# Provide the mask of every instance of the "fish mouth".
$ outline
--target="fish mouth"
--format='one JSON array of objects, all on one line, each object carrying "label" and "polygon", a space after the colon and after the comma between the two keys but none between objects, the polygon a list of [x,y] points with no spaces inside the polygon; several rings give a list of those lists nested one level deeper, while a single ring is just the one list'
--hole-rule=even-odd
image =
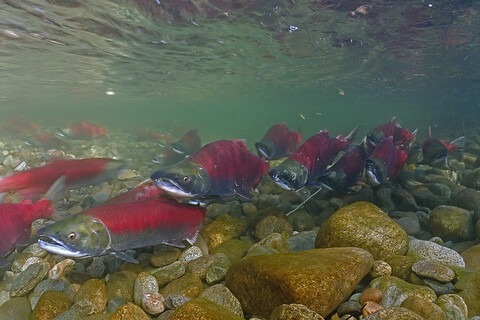
[{"label": "fish mouth", "polygon": [[375,187],[381,185],[382,183],[381,179],[378,174],[378,167],[377,169],[375,163],[373,160],[367,159],[365,162],[364,167],[364,171],[363,176],[366,181],[370,186]]},{"label": "fish mouth", "polygon": [[50,252],[64,256],[78,258],[83,258],[90,257],[89,253],[74,250],[61,241],[51,237],[47,236],[42,236],[42,238],[38,239],[37,243],[41,248]]},{"label": "fish mouth", "polygon": [[182,197],[192,197],[195,195],[193,194],[185,191],[175,180],[167,178],[159,178],[154,180],[155,185],[159,188],[172,195]]},{"label": "fish mouth", "polygon": [[272,178],[273,179],[275,184],[284,189],[289,190],[296,190],[290,183],[289,181],[282,176],[280,175],[273,175]]},{"label": "fish mouth", "polygon": [[268,160],[272,159],[272,155],[269,149],[266,144],[259,142],[258,142],[254,144],[260,157],[262,157]]}]

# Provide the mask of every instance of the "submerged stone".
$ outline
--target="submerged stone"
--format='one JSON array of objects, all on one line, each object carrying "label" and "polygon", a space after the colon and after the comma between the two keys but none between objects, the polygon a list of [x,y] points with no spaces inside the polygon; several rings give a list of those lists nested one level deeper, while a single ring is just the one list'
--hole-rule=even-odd
[{"label": "submerged stone", "polygon": [[99,313],[103,312],[106,306],[107,302],[107,288],[103,281],[99,279],[91,279],[84,283],[80,288],[76,294],[73,302],[77,302],[84,299],[90,302],[94,305],[96,309],[95,313]]},{"label": "submerged stone", "polygon": [[461,255],[465,262],[467,268],[472,269],[478,271],[480,271],[480,244],[473,246],[463,252],[462,253]]},{"label": "submerged stone", "polygon": [[72,303],[65,294],[59,291],[53,290],[48,290],[43,293],[37,303],[30,318],[33,320],[49,320],[54,318],[62,313],[66,311],[71,307]]},{"label": "submerged stone", "polygon": [[356,202],[337,211],[320,226],[317,236],[315,244],[317,248],[328,247],[358,247],[368,251],[373,255],[375,259],[381,259],[393,255],[402,255],[408,250],[408,240],[406,232],[383,211],[372,203],[364,202]]},{"label": "submerged stone", "polygon": [[274,309],[269,319],[270,320],[324,320],[324,318],[316,312],[301,304],[283,304]]},{"label": "submerged stone", "polygon": [[211,254],[222,253],[226,255],[232,263],[239,260],[244,256],[251,245],[250,243],[237,239],[231,239],[224,242],[212,250],[211,249]]},{"label": "submerged stone", "polygon": [[372,314],[364,318],[364,320],[425,320],[421,316],[410,310],[402,307],[386,307],[388,308],[383,308]]},{"label": "submerged stone", "polygon": [[245,232],[246,228],[246,222],[242,220],[233,218],[226,214],[221,215],[215,220],[204,228],[202,229],[201,234],[205,240],[210,251],[222,243],[230,239],[237,238]]},{"label": "submerged stone", "polygon": [[468,307],[468,316],[480,316],[480,270],[473,273],[462,277],[456,282],[452,291],[460,296]]},{"label": "submerged stone", "polygon": [[168,318],[170,320],[193,320],[191,319],[200,320],[242,320],[243,318],[233,313],[213,302],[209,300],[202,298],[197,298],[187,302],[174,311]]},{"label": "submerged stone", "polygon": [[227,272],[226,285],[240,301],[246,313],[268,317],[277,306],[284,304],[297,303],[302,304],[322,315],[327,315],[331,312],[350,295],[355,287],[368,272],[373,264],[373,257],[366,251],[359,248],[326,248],[290,253],[256,256],[242,259],[233,264]]},{"label": "submerged stone", "polygon": [[430,225],[433,235],[441,237],[445,241],[463,241],[475,239],[475,226],[472,212],[458,207],[443,205],[437,207],[430,213],[429,218]]},{"label": "submerged stone", "polygon": [[386,276],[374,279],[370,284],[371,287],[379,289],[382,293],[382,297],[381,304],[385,307],[389,307],[400,306],[405,299],[411,296],[416,296],[430,302],[434,302],[437,297],[433,290],[431,288],[419,285],[412,284],[392,276]]},{"label": "submerged stone", "polygon": [[455,276],[454,271],[448,267],[434,260],[422,260],[417,262],[412,265],[412,271],[418,275],[424,277],[430,278],[436,280],[440,282],[448,282],[453,280]]},{"label": "submerged stone", "polygon": [[108,300],[116,297],[120,297],[124,298],[128,302],[133,301],[133,297],[134,285],[137,275],[134,273],[127,271],[120,271],[107,276],[106,281],[107,292],[108,296]]},{"label": "submerged stone", "polygon": [[408,254],[413,256],[422,258],[426,260],[435,260],[439,262],[448,266],[464,268],[466,264],[460,254],[453,250],[433,242],[429,241],[420,240],[411,238],[409,244]]},{"label": "submerged stone", "polygon": [[428,301],[416,296],[410,296],[405,299],[401,304],[401,306],[410,310],[421,316],[426,320],[447,320],[445,313],[439,306],[432,302]]},{"label": "submerged stone", "polygon": [[469,315],[473,316],[476,314],[471,314],[464,301],[459,295],[453,294],[444,294],[437,298],[436,304],[445,312],[447,320],[464,320],[468,319]]},{"label": "submerged stone", "polygon": [[198,277],[192,274],[185,274],[185,275],[169,283],[166,287],[161,290],[161,294],[165,297],[175,294],[180,295],[184,295],[190,298],[194,298],[199,294],[203,287],[202,282]]},{"label": "submerged stone", "polygon": [[219,305],[236,314],[241,317],[244,316],[242,308],[240,302],[226,286],[222,284],[216,284],[202,291],[199,297],[207,299]]},{"label": "submerged stone", "polygon": [[29,319],[31,314],[30,303],[26,297],[14,297],[0,306],[0,320],[24,320]]},{"label": "submerged stone", "polygon": [[119,307],[116,312],[112,315],[110,319],[113,320],[150,320],[150,317],[139,307],[132,303],[128,303]]},{"label": "submerged stone", "polygon": [[13,297],[20,296],[24,296],[45,278],[48,272],[48,267],[46,263],[42,261],[41,263],[35,263],[30,265],[16,277],[12,284],[10,295]]}]

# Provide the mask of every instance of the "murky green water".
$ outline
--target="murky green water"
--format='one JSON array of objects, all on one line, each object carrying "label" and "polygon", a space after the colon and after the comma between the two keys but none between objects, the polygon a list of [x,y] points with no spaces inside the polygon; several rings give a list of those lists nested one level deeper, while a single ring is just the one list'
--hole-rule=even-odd
[{"label": "murky green water", "polygon": [[61,126],[75,120],[92,120],[113,130],[149,128],[160,128],[168,123],[187,128],[198,128],[205,141],[226,138],[258,139],[271,124],[284,121],[292,128],[300,128],[306,136],[326,127],[335,132],[346,132],[358,124],[368,129],[396,115],[407,128],[420,127],[420,135],[425,135],[428,125],[461,129],[478,119],[479,73],[478,1],[365,1],[270,1],[164,0],[120,1],[31,0],[27,1],[3,1],[0,5],[0,109],[3,118],[12,115],[22,115],[47,126]]}]

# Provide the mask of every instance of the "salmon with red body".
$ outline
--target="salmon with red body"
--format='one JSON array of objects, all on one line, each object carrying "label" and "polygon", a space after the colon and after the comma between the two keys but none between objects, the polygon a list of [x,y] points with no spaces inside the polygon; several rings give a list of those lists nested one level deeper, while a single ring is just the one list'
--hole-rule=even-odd
[{"label": "salmon with red body", "polygon": [[165,192],[156,186],[153,181],[149,181],[141,184],[135,188],[124,193],[118,195],[106,201],[105,204],[113,204],[120,203],[137,202],[142,201],[157,195]]},{"label": "salmon with red body", "polygon": [[301,142],[301,134],[295,131],[289,130],[285,123],[281,123],[273,125],[259,142],[255,143],[258,155],[268,160],[273,160],[280,159],[284,157],[288,156],[294,152],[297,146],[297,144]]},{"label": "salmon with red body", "polygon": [[161,244],[166,244],[178,247],[184,247],[183,240],[194,243],[205,216],[205,208],[179,203],[175,200],[159,195],[144,201],[125,203],[110,204],[89,209],[79,214],[69,217],[39,230],[37,234],[41,237],[38,241],[39,245],[44,249],[54,253],[77,258],[93,257],[111,253],[127,261],[136,262],[133,258],[121,252],[125,250]]},{"label": "salmon with red body", "polygon": [[389,137],[382,140],[377,146],[369,157],[365,160],[364,167],[364,173],[367,183],[373,186],[377,186],[383,183],[388,179],[394,177],[405,163],[407,159],[407,156],[404,151],[397,148],[393,142],[393,137]]},{"label": "salmon with red body", "polygon": [[56,133],[60,136],[64,138],[68,138],[78,140],[89,140],[97,138],[104,136],[108,134],[108,130],[96,124],[88,122],[75,122],[65,131],[61,129],[56,129]]},{"label": "salmon with red body", "polygon": [[380,142],[385,138],[392,137],[393,144],[401,150],[406,150],[412,145],[416,138],[417,130],[413,131],[412,133],[408,130],[403,128],[397,123],[396,118],[392,118],[389,122],[378,126],[368,134],[365,138],[365,143],[367,150],[370,154]]},{"label": "salmon with red body", "polygon": [[32,147],[54,148],[59,148],[61,147],[69,144],[68,142],[51,133],[46,133],[48,134],[37,134],[25,139],[24,142],[27,145],[34,146]]},{"label": "salmon with red body", "polygon": [[195,130],[191,130],[186,133],[181,139],[172,143],[171,144],[172,149],[176,152],[181,154],[188,155],[189,155],[198,150],[201,146],[201,141],[196,129]]},{"label": "salmon with red body", "polygon": [[51,184],[62,176],[66,176],[66,187],[67,189],[80,187],[100,183],[117,177],[118,173],[126,167],[125,163],[121,161],[108,158],[92,158],[90,159],[56,160],[51,162],[42,167],[33,168],[25,171],[17,172],[10,176],[6,177],[0,179],[0,193],[14,191],[18,191],[24,196],[28,198],[33,198],[46,191]]},{"label": "salmon with red body", "polygon": [[152,174],[151,178],[159,188],[174,196],[192,198],[202,198],[208,196],[225,196],[237,194],[251,199],[250,191],[257,186],[260,181],[268,172],[268,164],[261,158],[249,152],[246,148],[246,144],[244,140],[219,140],[206,145],[184,160],[175,165],[161,169]]},{"label": "salmon with red body", "polygon": [[318,180],[323,176],[327,174],[327,167],[331,164],[338,153],[348,147],[351,142],[353,136],[358,129],[357,127],[345,139],[341,136],[335,137],[329,137],[327,130],[322,130],[308,139],[290,156],[278,166],[270,171],[270,175],[276,184],[284,189],[293,190],[297,190],[304,186],[315,186],[320,187]]}]

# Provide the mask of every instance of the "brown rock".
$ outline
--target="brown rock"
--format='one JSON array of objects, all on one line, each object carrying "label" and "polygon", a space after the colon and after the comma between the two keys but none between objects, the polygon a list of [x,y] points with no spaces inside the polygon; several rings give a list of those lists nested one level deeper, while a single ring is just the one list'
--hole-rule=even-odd
[{"label": "brown rock", "polygon": [[132,303],[128,303],[128,304],[121,305],[112,316],[110,319],[113,320],[150,320],[150,317],[139,307]]},{"label": "brown rock", "polygon": [[383,260],[389,256],[406,254],[408,247],[408,240],[407,235],[403,228],[394,221],[378,207],[371,203],[361,201],[342,208],[336,212],[320,226],[317,236],[315,245],[317,248],[328,247],[358,247],[368,251],[377,259]]},{"label": "brown rock", "polygon": [[96,309],[96,313],[100,313],[104,311],[107,303],[107,290],[106,286],[102,280],[98,279],[90,279],[83,284],[75,295],[74,302],[78,302],[80,300],[85,299],[89,301],[94,305]]},{"label": "brown rock", "polygon": [[62,313],[66,311],[71,307],[72,303],[64,293],[59,291],[53,290],[46,290],[40,297],[31,316],[31,320],[49,320],[54,318]]},{"label": "brown rock", "polygon": [[246,222],[242,220],[233,218],[227,214],[223,214],[211,223],[201,230],[201,234],[205,240],[210,251],[222,243],[230,239],[237,238],[245,232],[246,228]]},{"label": "brown rock", "polygon": [[[456,293],[461,297],[468,308],[468,316],[472,317],[475,316],[480,316],[480,270],[473,273],[462,277],[456,282],[452,291]],[[442,295],[445,296],[451,296],[449,295]]]},{"label": "brown rock", "polygon": [[255,314],[267,318],[278,305],[295,303],[302,304],[323,316],[327,315],[337,308],[352,292],[361,279],[368,273],[373,263],[373,257],[367,252],[359,248],[331,248],[327,249],[318,249],[280,254],[254,256],[240,260],[231,266],[227,273],[225,284],[239,300],[247,314]]},{"label": "brown rock", "polygon": [[161,290],[161,294],[165,297],[167,297],[170,295],[183,295],[192,298],[197,297],[203,287],[202,282],[198,277],[192,274],[187,274],[169,283],[165,288]]},{"label": "brown rock", "polygon": [[428,278],[433,279],[440,282],[448,282],[453,280],[455,276],[455,272],[453,270],[437,261],[433,260],[422,260],[417,262],[412,265],[412,271],[416,273],[419,276]]},{"label": "brown rock", "polygon": [[466,250],[461,254],[465,262],[467,268],[472,269],[478,271],[480,271],[480,244],[473,246]]},{"label": "brown rock", "polygon": [[359,301],[362,306],[368,301],[370,301],[378,303],[382,300],[382,292],[379,290],[375,288],[368,288],[364,290],[360,296]]},{"label": "brown rock", "polygon": [[243,318],[238,316],[224,308],[206,299],[201,298],[197,298],[187,302],[175,310],[168,318],[168,320],[234,320],[242,320]]},{"label": "brown rock", "polygon": [[364,320],[424,320],[422,317],[414,312],[402,307],[390,307],[388,308],[383,308],[376,312],[364,318]]},{"label": "brown rock", "polygon": [[429,216],[430,227],[433,235],[438,236],[445,241],[451,240],[456,242],[460,241],[475,240],[475,225],[473,213],[465,209],[453,206],[441,205],[432,210]]},{"label": "brown rock", "polygon": [[133,301],[134,285],[137,275],[134,273],[127,271],[121,271],[108,275],[107,279],[106,284],[108,296],[108,300],[117,297],[121,297],[128,301]]},{"label": "brown rock", "polygon": [[376,302],[372,301],[368,301],[363,304],[362,305],[362,313],[364,317],[367,317],[372,314],[380,310],[381,309],[383,309],[383,306],[380,304]]},{"label": "brown rock", "polygon": [[272,233],[276,233],[284,235],[287,237],[291,236],[293,233],[293,228],[291,224],[286,220],[282,218],[279,218],[273,215],[269,215],[258,222],[255,227],[255,231],[254,235],[257,240],[261,240],[265,238]]},{"label": "brown rock", "polygon": [[434,303],[425,300],[419,297],[414,296],[410,296],[405,299],[401,304],[401,306],[410,310],[416,313],[421,316],[426,320],[446,320],[446,316],[444,311],[440,307]]},{"label": "brown rock", "polygon": [[312,310],[301,304],[283,304],[274,309],[270,317],[270,320],[324,320],[324,318],[317,313]]},{"label": "brown rock", "polygon": [[212,250],[210,254],[221,253],[226,255],[232,263],[239,260],[244,256],[251,245],[251,243],[236,239],[231,239],[224,242]]}]

